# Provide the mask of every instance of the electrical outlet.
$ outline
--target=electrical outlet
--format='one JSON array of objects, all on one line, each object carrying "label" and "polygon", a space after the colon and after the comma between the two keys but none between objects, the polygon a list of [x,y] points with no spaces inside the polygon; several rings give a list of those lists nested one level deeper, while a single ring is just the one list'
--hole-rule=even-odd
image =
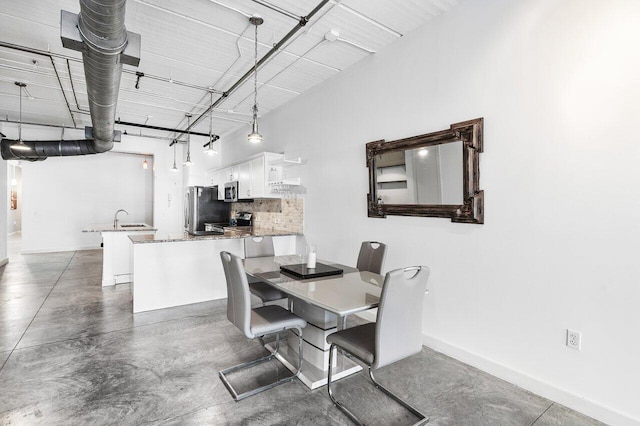
[{"label": "electrical outlet", "polygon": [[279,224],[280,222],[280,218],[276,217],[275,219],[274,217],[274,222],[275,224]]},{"label": "electrical outlet", "polygon": [[570,348],[577,349],[575,350],[580,350],[581,348],[581,333],[578,331],[567,329],[566,345]]}]

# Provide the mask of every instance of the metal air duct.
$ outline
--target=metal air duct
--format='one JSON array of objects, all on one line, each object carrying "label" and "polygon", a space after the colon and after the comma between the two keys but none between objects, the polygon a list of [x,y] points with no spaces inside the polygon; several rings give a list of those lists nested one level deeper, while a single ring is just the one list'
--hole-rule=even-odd
[{"label": "metal air duct", "polygon": [[43,160],[50,156],[72,156],[102,153],[112,149],[114,140],[119,140],[120,132],[114,130],[115,114],[123,63],[135,66],[139,65],[140,39],[139,34],[127,32],[124,24],[126,0],[80,0],[80,11],[78,15],[65,11],[61,11],[61,37],[63,46],[82,52],[91,118],[93,127],[84,129],[87,140],[73,141],[24,141],[32,150],[19,152],[10,148],[15,141],[5,139],[1,143],[0,151],[4,160],[17,159],[32,161]]}]

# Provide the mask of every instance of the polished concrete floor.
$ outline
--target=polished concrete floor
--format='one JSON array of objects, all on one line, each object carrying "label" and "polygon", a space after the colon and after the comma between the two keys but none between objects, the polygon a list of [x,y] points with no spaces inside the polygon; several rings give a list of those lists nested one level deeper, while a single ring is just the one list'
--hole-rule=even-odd
[{"label": "polished concrete floor", "polygon": [[[10,240],[10,264],[0,268],[0,425],[46,424],[50,425],[95,424],[350,425],[349,420],[330,403],[324,388],[312,391],[295,381],[236,403],[219,380],[217,371],[263,354],[260,344],[248,340],[226,320],[226,306],[223,300],[133,315],[130,285],[101,288],[102,251],[98,250],[30,255],[19,255],[19,239],[14,236]],[[431,418],[430,425],[595,425],[600,423],[425,347],[422,353],[380,370],[378,378]],[[414,419],[376,389],[360,374],[337,383],[336,392],[367,424],[394,425],[411,424]]]}]

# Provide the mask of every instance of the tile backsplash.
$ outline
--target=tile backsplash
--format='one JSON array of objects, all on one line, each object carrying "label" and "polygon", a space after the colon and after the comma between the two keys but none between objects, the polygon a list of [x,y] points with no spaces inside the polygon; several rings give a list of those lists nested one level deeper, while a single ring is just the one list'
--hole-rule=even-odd
[{"label": "tile backsplash", "polygon": [[237,202],[232,204],[231,213],[233,218],[238,211],[244,211],[253,213],[254,226],[271,230],[279,230],[303,234],[303,222],[304,204],[302,198],[288,198],[286,199],[262,199],[251,202]]}]

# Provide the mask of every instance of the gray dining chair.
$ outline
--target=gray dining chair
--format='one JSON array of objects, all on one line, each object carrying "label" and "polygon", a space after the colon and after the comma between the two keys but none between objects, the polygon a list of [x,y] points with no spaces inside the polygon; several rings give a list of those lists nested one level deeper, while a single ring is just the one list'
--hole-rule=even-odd
[{"label": "gray dining chair", "polygon": [[[237,365],[219,372],[220,378],[233,397],[237,401],[290,381],[298,377],[302,364],[302,330],[307,324],[305,320],[298,317],[280,306],[274,305],[259,307],[251,310],[249,287],[241,258],[223,250],[220,254],[226,279],[227,289],[227,318],[250,339],[261,338],[265,336],[275,334],[276,338],[274,351],[264,357]],[[230,383],[227,376],[232,373],[275,359],[280,362],[276,357],[278,352],[281,333],[296,328],[299,339],[298,350],[298,370],[291,376],[285,377],[239,394]]]},{"label": "gray dining chair", "polygon": [[[266,257],[275,255],[273,241],[271,236],[265,236],[263,237],[248,237],[244,239],[244,244],[245,258]],[[250,292],[262,300],[263,305],[270,302],[287,298],[287,294],[282,292],[260,279],[249,275],[247,276]]]},{"label": "gray dining chair", "polygon": [[420,419],[416,424],[426,423],[428,418],[378,382],[373,375],[373,371],[420,352],[422,348],[422,322],[423,302],[430,270],[425,266],[414,266],[391,271],[386,274],[379,302],[377,321],[346,329],[329,335],[326,342],[330,344],[328,379],[328,393],[332,402],[356,424],[362,424],[358,418],[345,406],[334,398],[332,387],[333,359],[336,347],[365,363],[369,368],[369,375],[374,385],[410,411]]},{"label": "gray dining chair", "polygon": [[361,271],[367,271],[380,274],[382,270],[385,258],[387,248],[386,244],[374,241],[366,241],[361,244],[361,246],[357,261],[356,268]]}]

